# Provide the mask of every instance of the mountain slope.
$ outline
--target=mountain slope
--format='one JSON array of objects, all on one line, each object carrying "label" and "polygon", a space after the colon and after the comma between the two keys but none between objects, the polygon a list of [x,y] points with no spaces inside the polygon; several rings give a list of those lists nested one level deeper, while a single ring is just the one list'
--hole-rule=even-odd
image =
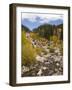
[{"label": "mountain slope", "polygon": [[30,32],[29,28],[23,25],[22,26],[22,31],[29,32]]}]

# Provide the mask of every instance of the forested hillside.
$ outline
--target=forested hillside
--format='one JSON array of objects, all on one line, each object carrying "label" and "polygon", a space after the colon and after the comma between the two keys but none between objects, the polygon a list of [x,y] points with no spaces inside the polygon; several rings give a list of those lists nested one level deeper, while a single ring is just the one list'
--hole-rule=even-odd
[{"label": "forested hillside", "polygon": [[[57,25],[58,26],[47,24],[46,24],[39,26],[39,27],[34,29],[33,32],[35,32],[39,34],[41,36],[48,39],[49,40],[51,39],[49,38],[55,34],[57,37],[57,33],[60,31],[58,30],[60,27],[61,31],[60,34],[63,35],[63,24]],[[61,37],[63,36],[59,36]],[[62,39],[63,38],[61,38],[61,39]]]}]

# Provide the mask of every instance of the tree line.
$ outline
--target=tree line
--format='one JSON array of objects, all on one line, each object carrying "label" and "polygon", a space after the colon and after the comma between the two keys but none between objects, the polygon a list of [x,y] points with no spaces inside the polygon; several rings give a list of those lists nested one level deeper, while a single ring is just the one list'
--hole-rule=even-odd
[{"label": "tree line", "polygon": [[[63,40],[63,24],[58,25],[44,24],[42,25],[41,25],[38,27],[33,29],[32,32],[34,33],[38,33],[38,35],[47,39],[50,40],[50,37],[54,35],[59,37],[60,40]],[[22,26],[22,30],[23,30],[27,32],[31,32],[29,28],[23,25]]]}]

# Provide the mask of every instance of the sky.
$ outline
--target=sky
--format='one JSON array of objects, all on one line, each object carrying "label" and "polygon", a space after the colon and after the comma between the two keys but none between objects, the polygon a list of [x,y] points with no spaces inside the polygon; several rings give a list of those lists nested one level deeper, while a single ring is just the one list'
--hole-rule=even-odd
[{"label": "sky", "polygon": [[53,14],[44,14],[30,13],[22,13],[21,20],[21,24],[29,28],[31,31],[35,28],[36,28],[41,25],[47,23],[45,24],[49,23],[47,24],[54,24],[52,25],[56,24],[55,25],[62,23],[63,23],[63,15]]}]

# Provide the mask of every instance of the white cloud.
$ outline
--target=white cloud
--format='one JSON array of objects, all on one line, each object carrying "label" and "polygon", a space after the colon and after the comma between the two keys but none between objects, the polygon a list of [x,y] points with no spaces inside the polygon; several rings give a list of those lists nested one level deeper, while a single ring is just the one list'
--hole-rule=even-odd
[{"label": "white cloud", "polygon": [[63,16],[62,15],[50,14],[39,14],[27,13],[22,13],[22,19],[27,19],[32,22],[36,22],[37,21],[37,17],[39,17],[40,18],[39,23],[46,23],[52,20],[63,19]]},{"label": "white cloud", "polygon": [[35,22],[36,20],[36,16],[33,14],[23,13],[22,15],[22,19],[27,19],[32,22]]}]

